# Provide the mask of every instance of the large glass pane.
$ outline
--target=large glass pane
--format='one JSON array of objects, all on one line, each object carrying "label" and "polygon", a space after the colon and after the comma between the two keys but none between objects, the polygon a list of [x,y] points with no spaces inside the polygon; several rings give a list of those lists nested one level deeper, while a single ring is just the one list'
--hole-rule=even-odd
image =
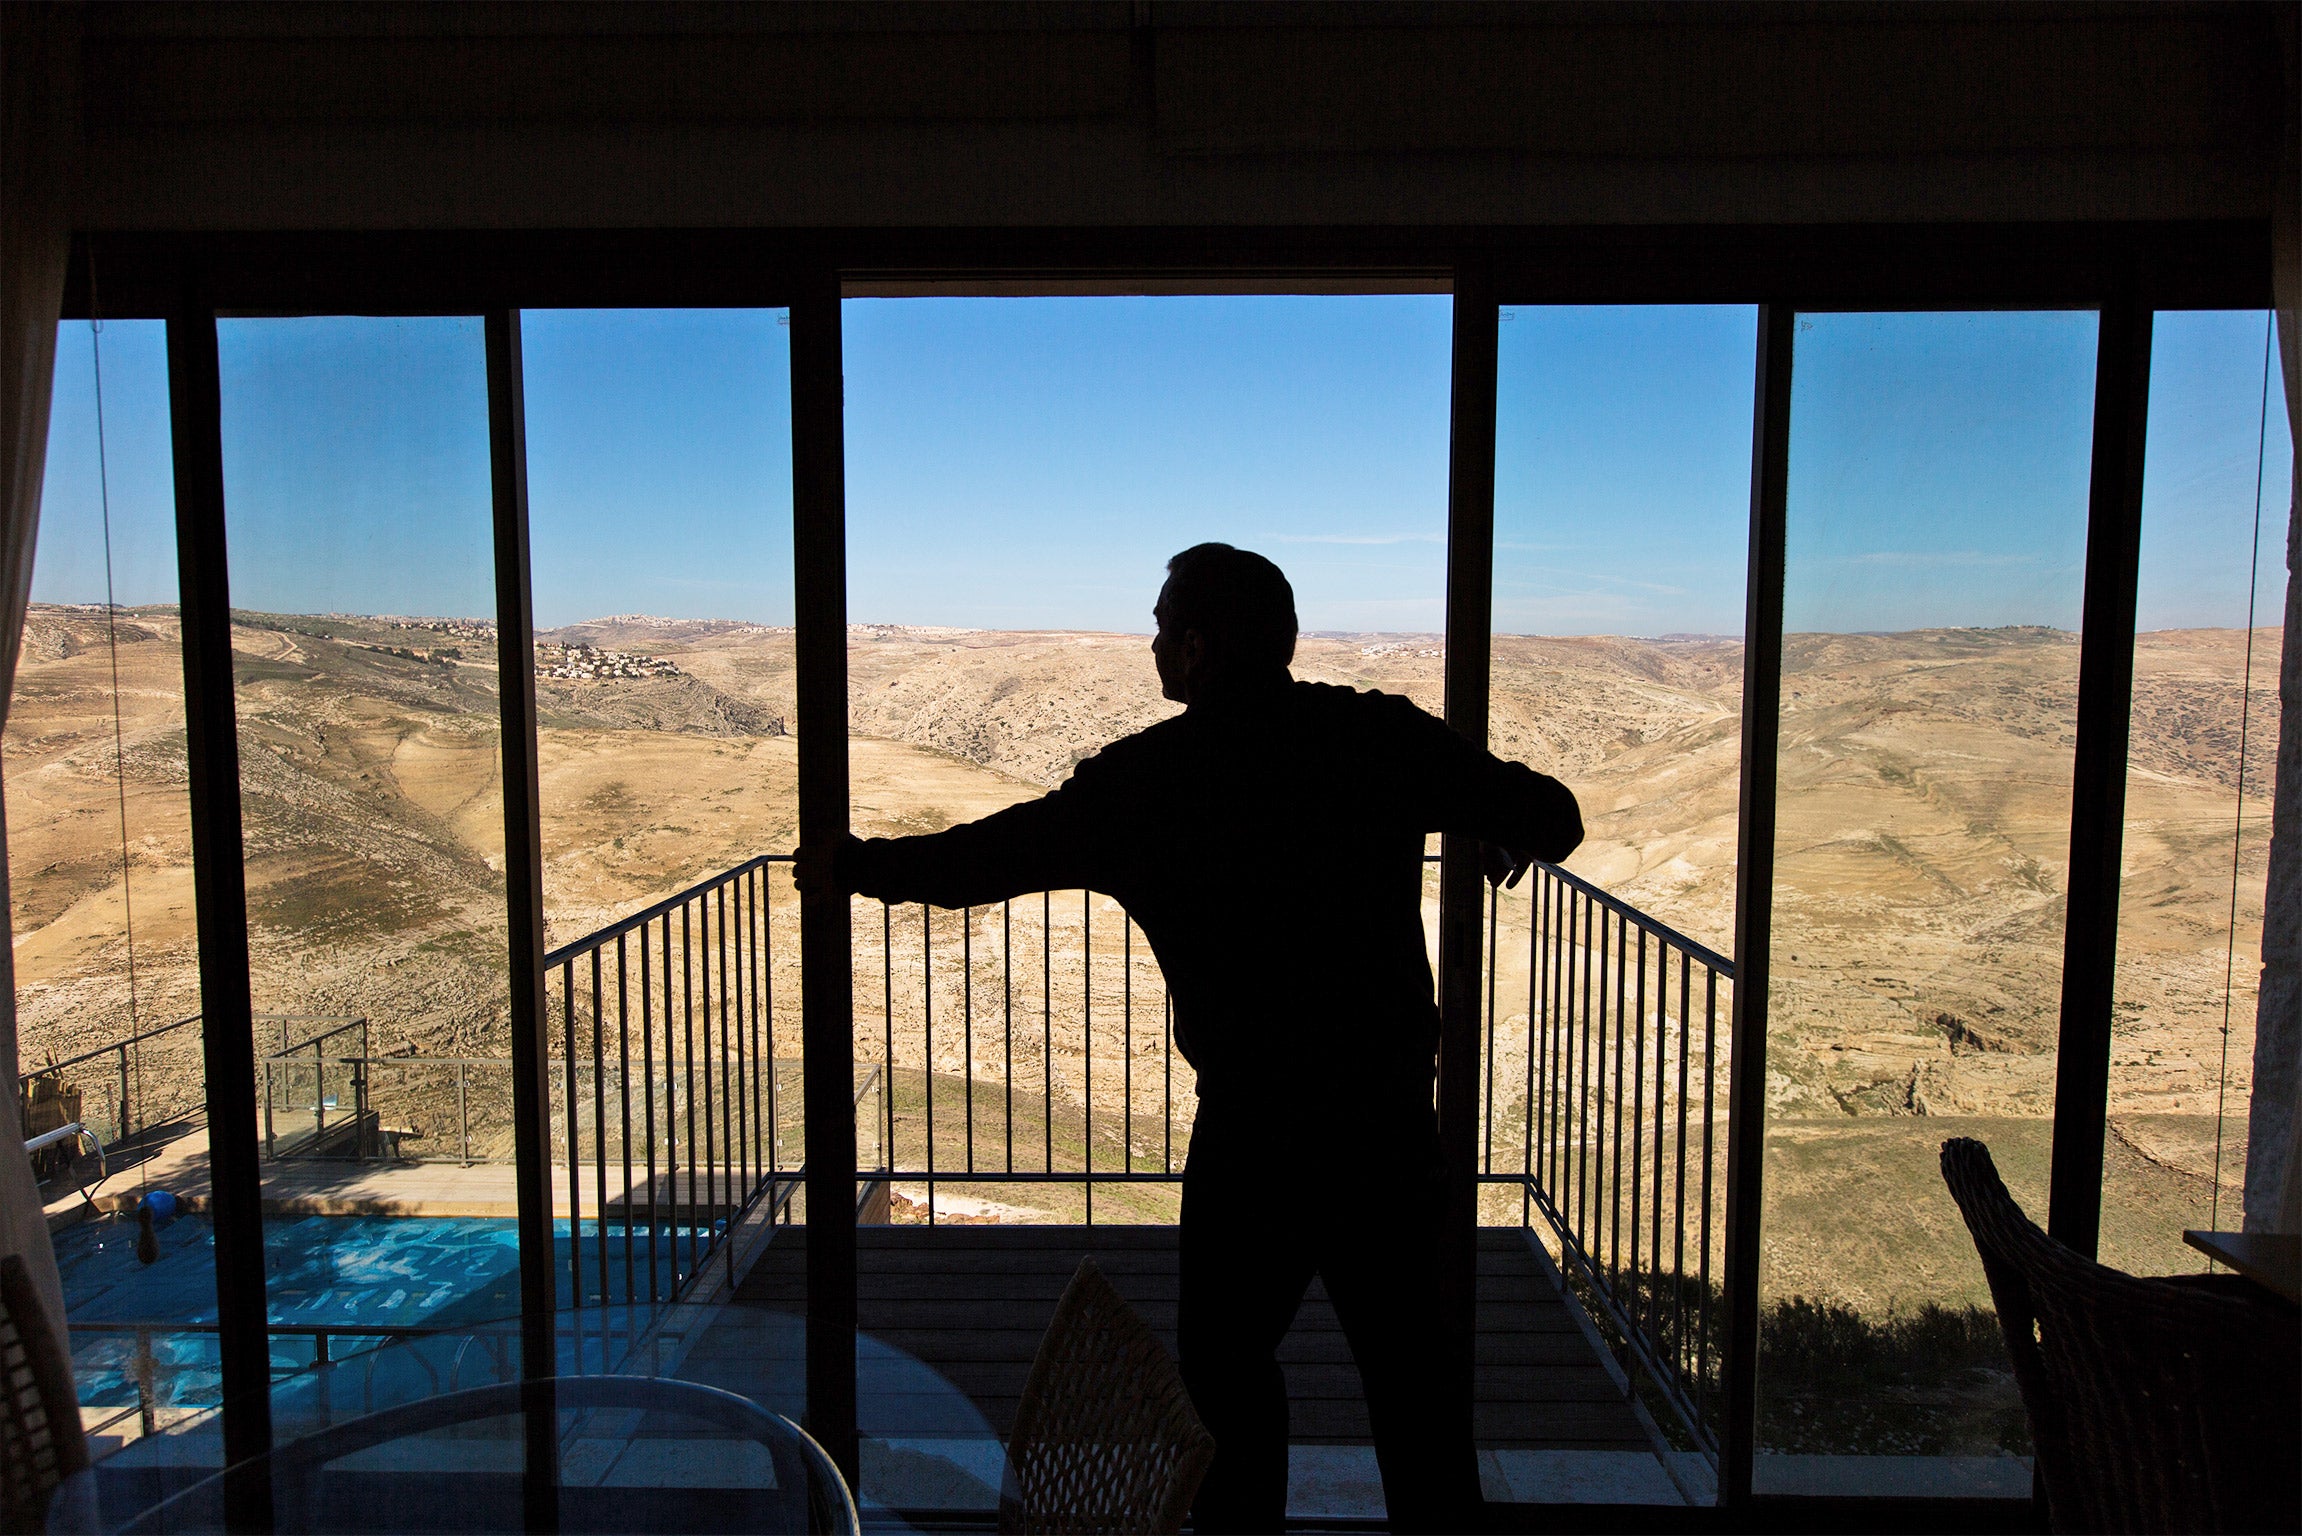
[{"label": "large glass pane", "polygon": [[753,1270],[784,1229],[804,1222],[798,912],[788,866],[798,825],[793,714],[789,334],[783,311],[531,311],[522,316],[535,609],[549,1021],[558,1062],[554,1158],[574,1176],[568,1199],[582,1230],[583,1297],[610,1301],[584,1321],[603,1369],[636,1370],[663,1356],[661,1339],[693,1331],[668,1305],[739,1278],[745,1315],[688,1340],[681,1371],[798,1417],[804,1413],[804,1264]]},{"label": "large glass pane", "polygon": [[[1559,871],[1542,869],[1494,902],[1481,1132],[1484,1225],[1530,1229],[1586,1312],[1633,1363],[1642,1400],[1678,1454],[1660,1464],[1630,1407],[1583,1414],[1550,1451],[1507,1456],[1519,1499],[1605,1496],[1625,1503],[1707,1497],[1712,1477],[1700,1451],[1714,1448],[1724,1138],[1719,1134],[1728,1056],[1750,454],[1756,315],[1750,307],[1505,307],[1499,333],[1492,747],[1569,783],[1583,804],[1587,839]],[[1498,1388],[1521,1366],[1496,1355],[1480,1365]],[[1595,1395],[1605,1383],[1595,1359],[1582,1366]]]},{"label": "large glass pane", "polygon": [[1987,1142],[2018,1201],[2043,1219],[2051,1139],[2097,322],[2091,313],[1805,315],[1797,319],[1790,447],[1763,1236],[1758,1485],[1766,1491],[2028,1493],[2027,1432],[1978,1259],[1937,1167],[1938,1144],[1956,1134]]},{"label": "large glass pane", "polygon": [[[1400,693],[1436,712],[1442,697],[1449,305],[1443,297],[855,300],[845,304],[853,822],[861,835],[930,832],[1042,794],[1104,744],[1168,717],[1148,643],[1167,558],[1198,541],[1219,540],[1268,555],[1291,579],[1302,625],[1294,676]],[[1174,1050],[1163,981],[1141,931],[1107,895],[1072,890],[1030,894],[966,912],[856,903],[857,1061],[884,1073],[880,1138],[893,1186],[865,1238],[863,1322],[972,1389],[999,1431],[1061,1280],[1089,1247],[1159,1328],[1171,1329],[1177,1189],[1196,1103],[1192,1070]],[[1363,1414],[1323,1299],[1297,1318],[1294,1506],[1300,1515],[1381,1513]],[[999,1463],[949,1441],[937,1455],[975,1481],[941,1496],[991,1507]],[[909,1472],[892,1452],[863,1492],[901,1504]],[[952,1325],[996,1342],[997,1358],[954,1358]],[[876,1413],[867,1375],[863,1428],[893,1447],[903,1425]],[[887,1269],[904,1253],[940,1279],[901,1281]],[[1072,1233],[997,1234],[1013,1226],[1072,1227]],[[1274,1201],[1328,1197],[1274,1186]]]},{"label": "large glass pane", "polygon": [[2181,1244],[2182,1229],[2236,1229],[2241,1223],[2264,901],[2280,713],[2278,686],[2293,451],[2269,315],[2255,312],[2164,312],[2155,317],[2122,880],[2101,1250],[2105,1262],[2138,1274],[2203,1269],[2203,1256]]},{"label": "large glass pane", "polygon": [[502,803],[484,346],[476,318],[321,318],[219,321],[222,423],[245,860],[265,1190],[265,1269],[276,1372],[302,1371],[276,1391],[275,1429],[283,1434],[388,1400],[516,1374],[517,1255],[511,1145]]},{"label": "large glass pane", "polygon": [[[60,326],[32,596],[3,742],[21,1107],[61,1274],[82,1416],[97,1457],[217,1403],[213,1242],[204,1216],[190,1208],[207,1148],[190,844],[164,329],[156,322],[69,323]],[[154,1264],[139,1263],[140,1205],[153,1215]]]}]

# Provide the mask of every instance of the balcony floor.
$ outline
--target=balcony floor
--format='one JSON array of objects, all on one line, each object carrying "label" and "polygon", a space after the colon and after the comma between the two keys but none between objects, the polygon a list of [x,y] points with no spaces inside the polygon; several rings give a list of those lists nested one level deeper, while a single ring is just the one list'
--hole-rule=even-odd
[{"label": "balcony floor", "polygon": [[[861,1330],[926,1363],[973,1400],[998,1436],[1007,1436],[1033,1356],[1061,1291],[1083,1256],[1092,1254],[1113,1283],[1172,1349],[1177,1291],[1177,1228],[1147,1226],[901,1226],[858,1228],[858,1319]],[[1480,1234],[1476,1430],[1482,1448],[1653,1453],[1657,1448],[1521,1233],[1493,1228]],[[1358,1374],[1330,1301],[1315,1281],[1280,1354],[1289,1384],[1293,1440],[1299,1445],[1365,1445],[1371,1438]],[[750,1311],[798,1313],[805,1309],[805,1228],[779,1233],[744,1277],[720,1332]],[[701,1341],[698,1353],[730,1364],[745,1352],[732,1336]]]}]

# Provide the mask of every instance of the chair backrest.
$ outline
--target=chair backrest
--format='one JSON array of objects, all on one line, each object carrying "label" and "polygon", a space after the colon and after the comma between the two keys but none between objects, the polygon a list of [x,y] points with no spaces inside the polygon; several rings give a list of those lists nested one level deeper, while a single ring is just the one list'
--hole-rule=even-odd
[{"label": "chair backrest", "polygon": [[2296,1438],[2302,1334],[2295,1311],[2232,1277],[2138,1278],[2104,1267],[2049,1237],[2015,1204],[1982,1143],[1959,1137],[1941,1146],[1942,1174],[1977,1244],[2025,1404],[2053,1525],[2058,1531],[2212,1531],[2293,1530],[2302,1511],[2302,1443]]},{"label": "chair backrest", "polygon": [[1008,1448],[1008,1473],[1000,1510],[1000,1531],[1022,1533],[1146,1533],[1179,1531],[1214,1454],[1214,1443],[1191,1403],[1173,1358],[1090,1258],[1083,1259],[1057,1306],[1023,1390]]},{"label": "chair backrest", "polygon": [[60,1483],[89,1464],[67,1353],[54,1334],[22,1256],[0,1255],[0,1531],[43,1529],[49,1498]]}]

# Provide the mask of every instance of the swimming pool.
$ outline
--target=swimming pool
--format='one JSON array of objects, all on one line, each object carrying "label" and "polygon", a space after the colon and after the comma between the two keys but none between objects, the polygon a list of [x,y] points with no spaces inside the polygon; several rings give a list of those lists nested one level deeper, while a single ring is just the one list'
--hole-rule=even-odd
[{"label": "swimming pool", "polygon": [[[272,1216],[264,1224],[267,1316],[298,1331],[271,1338],[275,1375],[304,1370],[325,1356],[311,1330],[328,1330],[328,1355],[337,1358],[384,1345],[392,1335],[361,1335],[360,1327],[433,1329],[464,1337],[519,1316],[517,1223],[509,1218]],[[212,1229],[204,1216],[190,1214],[157,1229],[161,1257],[148,1266],[136,1258],[134,1221],[86,1222],[61,1230],[54,1242],[72,1336],[74,1366],[84,1404],[137,1401],[136,1375],[149,1369],[151,1401],[180,1407],[217,1400],[215,1248]],[[608,1233],[606,1274],[586,1266],[583,1306],[618,1315],[619,1323],[600,1333],[600,1347],[636,1331],[633,1313],[649,1309],[650,1241],[646,1227],[634,1229],[627,1277],[622,1226]],[[711,1237],[699,1229],[660,1227],[654,1232],[654,1295],[668,1301],[676,1286],[674,1261]],[[558,1307],[571,1306],[570,1222],[554,1222]],[[595,1221],[583,1222],[587,1258],[601,1251]],[[489,1338],[494,1350],[517,1346]]]}]

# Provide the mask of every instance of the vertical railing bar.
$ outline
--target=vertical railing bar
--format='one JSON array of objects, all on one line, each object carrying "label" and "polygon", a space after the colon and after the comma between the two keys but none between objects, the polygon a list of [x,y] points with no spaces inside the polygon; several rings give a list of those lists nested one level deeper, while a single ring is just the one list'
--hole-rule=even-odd
[{"label": "vertical railing bar", "polygon": [[1481,1171],[1488,1174],[1493,1173],[1493,1142],[1497,984],[1500,967],[1496,941],[1502,893],[1501,885],[1489,881],[1487,885],[1487,932],[1483,958],[1486,979],[1484,1056],[1485,1066]]},{"label": "vertical railing bar", "polygon": [[[702,1028],[702,1094],[704,1219],[700,1227],[703,1245],[698,1274],[716,1250],[719,1240],[719,1213],[722,1203],[717,1160],[724,1154],[724,1138],[718,1135],[713,1124],[715,1091],[712,1025],[713,992],[712,949],[715,934],[711,905],[711,893],[703,893],[694,898],[699,941],[695,948],[696,988],[700,996],[700,1013]],[[724,1106],[724,1090],[719,1098]]]},{"label": "vertical railing bar", "polygon": [[966,1096],[964,1120],[965,1130],[966,1167],[969,1174],[976,1171],[974,1121],[972,1012],[972,907],[962,907],[962,972],[963,1084]]},{"label": "vertical railing bar", "polygon": [[763,925],[762,907],[766,897],[766,867],[755,866],[743,879],[750,898],[746,904],[747,918],[743,931],[745,963],[750,975],[751,1012],[749,1026],[751,1130],[750,1146],[754,1179],[765,1188],[769,1201],[768,1220],[773,1223],[773,1186],[768,1164],[766,1105],[763,1093],[762,1070],[770,1025],[761,956]]},{"label": "vertical railing bar", "polygon": [[1589,1257],[1590,1085],[1592,1034],[1590,1011],[1595,964],[1593,949],[1594,905],[1581,893],[1576,894],[1580,923],[1579,951],[1581,991],[1576,1010],[1575,1033],[1578,1052],[1575,1067],[1576,1110],[1575,1155],[1576,1212],[1572,1226],[1579,1249]]},{"label": "vertical railing bar", "polygon": [[722,879],[714,894],[718,904],[721,1038],[720,1058],[723,1074],[723,1125],[727,1126],[726,1159],[730,1187],[726,1205],[728,1212],[728,1260],[732,1265],[735,1216],[749,1195],[747,1103],[742,1038],[744,1011],[740,886],[735,880]]},{"label": "vertical railing bar", "polygon": [[1163,1022],[1162,1045],[1162,1173],[1171,1176],[1174,1170],[1172,1152],[1173,1108],[1172,1087],[1174,1051],[1172,995],[1162,976],[1162,1004]]},{"label": "vertical railing bar", "polygon": [[1547,1194],[1546,1173],[1549,1129],[1550,1051],[1554,1024],[1550,1000],[1553,973],[1552,950],[1555,938],[1555,882],[1543,871],[1542,883],[1534,897],[1537,919],[1530,936],[1529,1010],[1531,1035],[1527,1085],[1530,1101],[1529,1148],[1526,1155],[1527,1177]]},{"label": "vertical railing bar", "polygon": [[1628,954],[1629,919],[1618,913],[1615,917],[1615,989],[1613,1074],[1610,1094],[1613,1111],[1612,1147],[1609,1180],[1609,1224],[1610,1284],[1619,1294],[1621,1273],[1622,1224],[1623,1068],[1626,990],[1625,973]]},{"label": "vertical railing bar", "polygon": [[1694,1357],[1692,1339],[1686,1328],[1684,1249],[1686,1231],[1687,1131],[1689,1072],[1692,1045],[1691,996],[1691,955],[1681,950],[1679,973],[1680,989],[1676,1136],[1677,1162],[1673,1268],[1674,1323],[1681,1359],[1698,1367],[1698,1381],[1701,1362]]},{"label": "vertical railing bar", "polygon": [[1542,1029],[1539,1002],[1545,908],[1545,892],[1549,883],[1545,870],[1535,869],[1529,891],[1530,923],[1528,956],[1527,1033],[1523,1099],[1525,1119],[1522,1140],[1521,1192],[1523,1229],[1531,1226],[1531,1188],[1534,1175],[1534,1150],[1538,1119],[1536,1066]]},{"label": "vertical railing bar", "polygon": [[932,908],[922,903],[922,953],[923,987],[922,1036],[923,1044],[923,1083],[925,1095],[926,1181],[928,1225],[936,1225],[936,1162],[932,1043],[933,989],[931,922]]},{"label": "vertical railing bar", "polygon": [[672,957],[672,917],[668,911],[661,918],[662,1023],[664,1027],[665,1109],[665,1159],[663,1175],[666,1182],[670,1222],[666,1235],[672,1294],[676,1297],[683,1283],[679,1247],[683,1225],[681,1219],[681,1143],[679,1131],[680,1073],[683,1069],[674,1042],[674,991]]},{"label": "vertical railing bar", "polygon": [[590,950],[591,966],[592,1049],[594,1078],[595,1216],[595,1248],[602,1293],[601,1306],[608,1306],[611,1294],[608,1275],[605,1122],[603,1003],[602,949],[595,944]]},{"label": "vertical railing bar", "polygon": [[[780,1070],[775,1029],[777,1021],[772,868],[764,865],[759,871],[757,893],[759,904],[759,956],[762,1039],[760,1045],[765,1163],[769,1178],[771,1200],[776,1197],[775,1184],[781,1169],[781,1129],[778,1076]],[[777,1219],[771,1207],[771,1222]]]},{"label": "vertical railing bar", "polygon": [[883,1058],[887,1074],[887,1092],[885,1096],[886,1149],[891,1169],[901,1163],[897,1152],[892,1015],[892,905],[882,902],[882,955],[884,1016],[883,1021]]},{"label": "vertical railing bar", "polygon": [[[1619,982],[1619,957],[1610,953],[1610,928],[1619,940],[1621,921],[1611,910],[1595,902],[1600,956],[1600,973],[1596,1039],[1596,1130],[1594,1196],[1597,1201],[1593,1224],[1598,1246],[1593,1258],[1604,1257],[1608,1276],[1603,1286],[1612,1293],[1616,1271],[1612,1238],[1619,1233],[1619,1220],[1610,1222],[1610,1212],[1619,1217],[1613,1206],[1615,1171],[1610,1163],[1610,1128],[1619,1133],[1619,1102],[1609,1084],[1609,981]],[[1619,1059],[1615,1060],[1615,1081],[1619,1086]],[[1614,1016],[1619,1023],[1619,995]]]},{"label": "vertical railing bar", "polygon": [[[694,1025],[694,956],[692,902],[682,902],[679,909],[681,956],[680,986],[683,1027],[683,1074],[687,1111],[686,1140],[688,1276],[700,1273],[702,1261],[698,1248],[697,1198],[695,1168],[696,1123]],[[708,1127],[708,1103],[705,1118]]]},{"label": "vertical railing bar", "polygon": [[1593,1171],[1592,1253],[1594,1273],[1603,1268],[1608,1272],[1596,1280],[1601,1292],[1612,1292],[1612,1264],[1609,1245],[1609,1203],[1613,1185],[1609,1170],[1610,1126],[1620,1121],[1613,1112],[1620,1103],[1611,1096],[1609,1086],[1609,985],[1618,972],[1610,944],[1615,914],[1594,899],[1599,959],[1599,983],[1594,1035],[1594,1093],[1595,1109]]},{"label": "vertical railing bar", "polygon": [[1648,1310],[1648,1326],[1658,1330],[1662,1324],[1662,1145],[1667,1126],[1664,1122],[1664,1094],[1668,1093],[1671,1056],[1671,944],[1666,940],[1655,943],[1655,1210],[1646,1230],[1646,1260],[1655,1273],[1655,1302]]},{"label": "vertical railing bar", "polygon": [[1551,1061],[1555,1033],[1552,998],[1555,982],[1556,912],[1559,884],[1545,875],[1543,888],[1537,898],[1542,920],[1530,942],[1539,948],[1539,958],[1531,967],[1531,989],[1540,981],[1530,1008],[1531,1015],[1539,1010],[1542,1063],[1539,1073],[1530,1061],[1531,1092],[1537,1097],[1536,1125],[1530,1136],[1535,1137],[1537,1150],[1530,1155],[1531,1175],[1547,1192],[1555,1177],[1550,1171],[1551,1097],[1555,1082]]},{"label": "vertical railing bar", "polygon": [[1084,1177],[1085,1224],[1092,1227],[1094,1179],[1093,1144],[1092,968],[1091,921],[1092,892],[1082,889],[1082,1046],[1084,1123],[1082,1152]]},{"label": "vertical railing bar", "polygon": [[563,1008],[563,1044],[570,1237],[571,1308],[579,1309],[583,1306],[580,1225],[580,1157],[573,971],[572,957],[561,965]]},{"label": "vertical railing bar", "polygon": [[721,968],[721,1060],[723,1071],[723,1122],[733,1120],[728,1133],[727,1158],[732,1184],[727,1202],[729,1258],[732,1264],[735,1218],[749,1194],[748,1130],[743,1043],[744,976],[740,940],[740,886],[724,881],[719,890],[719,952]]},{"label": "vertical railing bar", "polygon": [[650,1302],[659,1301],[659,1208],[654,1086],[653,1007],[648,925],[643,923],[637,931],[640,968],[639,986],[642,1020],[642,1083],[645,1108],[645,1158],[648,1187],[648,1269]]},{"label": "vertical railing bar", "polygon": [[1052,1016],[1052,891],[1042,891],[1043,1042],[1042,1055],[1043,1081],[1043,1148],[1046,1173],[1053,1173]]},{"label": "vertical railing bar", "polygon": [[1134,1171],[1134,1154],[1132,1136],[1132,918],[1123,910],[1122,978],[1123,982],[1122,1016],[1123,1024],[1123,1114],[1122,1118],[1124,1171],[1130,1174]]},{"label": "vertical railing bar", "polygon": [[1579,969],[1576,935],[1579,918],[1579,894],[1570,886],[1560,895],[1565,918],[1562,927],[1558,1012],[1559,1056],[1554,1108],[1556,1155],[1554,1199],[1570,1231],[1574,1207],[1572,1184],[1576,1149],[1573,1132],[1574,1068],[1579,1049],[1575,1016],[1575,979]]},{"label": "vertical railing bar", "polygon": [[1603,1072],[1603,1038],[1605,989],[1602,911],[1586,892],[1583,901],[1585,961],[1583,1006],[1579,1029],[1584,1044],[1581,1102],[1584,1110],[1581,1125],[1583,1187],[1577,1228],[1586,1259],[1595,1259],[1600,1244],[1594,1241],[1594,1210],[1599,1202],[1602,1167],[1599,1156],[1603,1124],[1603,1104],[1596,1086]]},{"label": "vertical railing bar", "polygon": [[1012,900],[1002,899],[1002,945],[1003,1059],[1005,1171],[1012,1174],[1014,1170],[1014,1040],[1012,962]]},{"label": "vertical railing bar", "polygon": [[1597,1030],[1593,1016],[1594,997],[1603,1004],[1603,992],[1598,976],[1597,906],[1586,893],[1578,893],[1580,981],[1575,1027],[1579,1054],[1576,1068],[1577,1118],[1577,1212],[1574,1224],[1575,1237],[1587,1262],[1594,1256],[1590,1213],[1596,1200],[1597,1177],[1593,1162],[1593,1080]]},{"label": "vertical railing bar", "polygon": [[617,958],[619,1062],[619,1107],[621,1168],[623,1195],[624,1266],[627,1304],[636,1300],[636,1271],[633,1230],[634,1204],[631,1188],[632,1164],[630,1137],[632,1119],[629,1074],[629,997],[626,935],[620,933],[616,938]]},{"label": "vertical railing bar", "polygon": [[715,894],[718,902],[722,1092],[722,1119],[729,1190],[724,1204],[728,1213],[722,1241],[730,1286],[734,1280],[734,1237],[737,1217],[750,1190],[744,1147],[747,1130],[743,1086],[745,1076],[741,1040],[742,1003],[741,943],[731,940],[731,912],[741,921],[734,883],[722,880]]},{"label": "vertical railing bar", "polygon": [[771,1047],[770,983],[764,963],[764,946],[769,915],[767,868],[763,863],[746,876],[748,890],[745,941],[746,964],[750,973],[751,1014],[749,1028],[752,1122],[752,1158],[755,1178],[769,1200],[767,1221],[773,1222],[773,1180],[769,1160],[769,1120],[766,1094],[768,1053]]},{"label": "vertical railing bar", "polygon": [[[771,1224],[774,1219],[773,1176],[780,1172],[780,1116],[775,1033],[773,923],[772,890],[767,867],[759,870],[761,995],[764,1024],[765,1110],[766,1163],[770,1176]],[[883,1082],[883,1097],[891,1097],[892,1089]]]},{"label": "vertical railing bar", "polygon": [[747,915],[750,878],[748,872],[731,884],[730,899],[735,918],[731,946],[736,1003],[735,1008],[736,1091],[743,1174],[739,1205],[747,1204],[758,1187],[757,1132],[758,1109],[753,1091],[756,1084],[756,1052],[753,1045],[757,1008],[756,982],[750,941],[755,913]]},{"label": "vertical railing bar", "polygon": [[[1644,1303],[1652,1288],[1643,1282],[1640,1267],[1641,1254],[1644,1135],[1644,1083],[1648,931],[1642,923],[1638,931],[1633,1044],[1627,1059],[1632,1063],[1631,1165],[1629,1206],[1631,1215],[1630,1266],[1632,1288],[1630,1315],[1637,1319],[1642,1333],[1649,1333]],[[1618,1050],[1618,1062],[1626,1058]]]},{"label": "vertical railing bar", "polygon": [[1596,962],[1592,932],[1595,910],[1586,893],[1576,893],[1576,956],[1579,969],[1573,1022],[1575,1059],[1572,1065],[1576,1114],[1574,1131],[1576,1207],[1572,1226],[1576,1242],[1587,1262],[1591,1255],[1590,1210],[1594,1197],[1591,1164],[1591,1079],[1594,1030],[1591,1015]]},{"label": "vertical railing bar", "polygon": [[1706,968],[1705,1068],[1704,1081],[1705,1092],[1703,1114],[1701,1245],[1699,1260],[1702,1350],[1698,1354],[1698,1369],[1707,1381],[1708,1340],[1711,1303],[1709,1286],[1712,1190],[1712,1148],[1713,1104],[1715,1100],[1715,1026],[1717,983],[1717,971]]}]

